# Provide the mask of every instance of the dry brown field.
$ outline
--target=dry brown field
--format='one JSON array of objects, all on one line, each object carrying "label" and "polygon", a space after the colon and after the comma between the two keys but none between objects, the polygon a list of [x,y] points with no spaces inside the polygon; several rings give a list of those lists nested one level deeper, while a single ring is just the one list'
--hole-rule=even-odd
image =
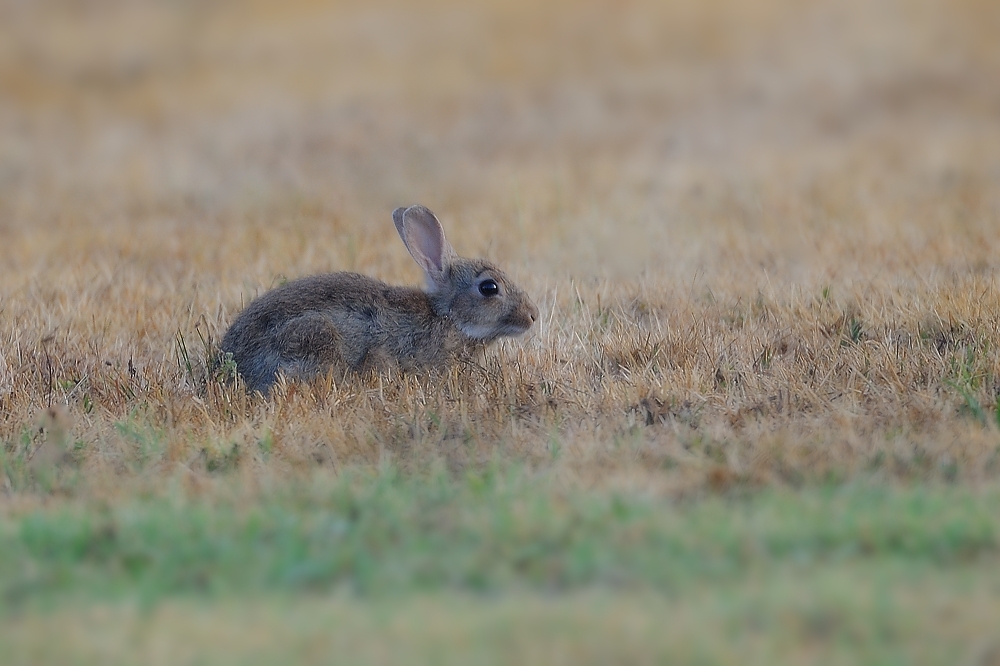
[{"label": "dry brown field", "polygon": [[[458,470],[500,457],[555,470],[567,483],[671,493],[845,478],[872,471],[889,479],[989,479],[1000,473],[995,414],[1000,382],[1000,85],[1000,7],[991,2],[806,2],[452,3],[83,2],[3,3],[0,27],[0,437],[10,455],[70,444],[89,491],[123,487],[138,453],[133,428],[158,431],[166,443],[154,472],[143,468],[142,484],[182,474],[196,485],[225,463],[251,476],[393,462],[406,468],[436,460]],[[437,210],[460,253],[490,257],[507,268],[541,306],[542,319],[528,337],[494,347],[480,367],[458,369],[441,382],[417,377],[368,377],[344,384],[291,385],[264,401],[213,377],[205,368],[225,327],[248,300],[287,278],[350,269],[402,284],[420,279],[389,222],[391,208],[417,201]],[[19,493],[6,478],[6,504]]]}]

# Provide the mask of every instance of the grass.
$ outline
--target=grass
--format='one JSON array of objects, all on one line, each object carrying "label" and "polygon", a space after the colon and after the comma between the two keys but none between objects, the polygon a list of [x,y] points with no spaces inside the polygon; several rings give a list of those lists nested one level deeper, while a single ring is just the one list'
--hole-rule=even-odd
[{"label": "grass", "polygon": [[[910,9],[768,0],[747,8],[738,3],[643,5],[612,17],[599,8],[525,4],[367,8],[350,4],[251,6],[239,16],[217,5],[173,7],[138,4],[92,23],[57,3],[8,9],[0,76],[11,91],[0,215],[3,221],[0,425],[10,487],[40,441],[40,415],[54,403],[86,475],[120,472],[131,464],[132,419],[158,433],[165,465],[227,465],[224,451],[252,451],[268,440],[273,463],[306,471],[320,459],[335,467],[378,465],[385,456],[404,468],[423,465],[428,451],[443,452],[456,471],[493,459],[497,445],[527,465],[554,465],[583,485],[642,487],[654,493],[694,493],[726,477],[765,485],[848,477],[879,464],[895,479],[996,479],[998,385],[998,146],[991,68],[1000,58],[988,27],[999,20],[991,3],[929,4]],[[365,378],[346,386],[292,387],[272,405],[263,405],[224,384],[234,368],[212,363],[223,330],[249,299],[286,279],[327,270],[359,270],[397,283],[419,279],[388,219],[393,206],[420,200],[439,212],[456,249],[503,264],[540,305],[544,316],[527,339],[500,345],[473,376],[452,376],[444,388],[425,378]]]},{"label": "grass", "polygon": [[[636,496],[552,492],[551,480],[493,468],[458,480],[444,471],[409,477],[389,468],[376,475],[343,475],[292,488],[281,486],[246,503],[246,489],[230,484],[210,500],[193,501],[183,494],[135,499],[125,503],[34,510],[4,521],[0,533],[0,599],[8,622],[0,633],[0,653],[6,663],[111,659],[120,663],[178,659],[264,663],[280,652],[296,654],[303,663],[326,662],[332,649],[356,663],[409,660],[425,663],[512,662],[656,663],[664,659],[722,664],[740,655],[756,664],[811,653],[844,663],[940,663],[949,656],[995,650],[1000,588],[996,567],[1000,536],[1000,495],[995,487],[974,490],[951,486],[896,488],[870,482],[800,491],[779,490],[677,503]],[[52,645],[43,636],[72,616],[68,639]],[[174,633],[183,643],[161,652],[155,647]]]},{"label": "grass", "polygon": [[610,593],[596,590],[553,597],[514,592],[491,600],[447,592],[363,602],[341,596],[296,598],[274,595],[208,605],[179,597],[147,610],[133,605],[67,605],[47,615],[18,616],[8,619],[0,647],[6,663],[225,663],[273,663],[276,659],[318,664],[340,659],[354,663],[532,663],[745,663],[762,664],[792,661],[834,663],[989,663],[997,648],[986,637],[996,625],[996,567],[978,565],[921,578],[919,570],[883,564],[850,568],[835,564],[816,572],[791,571],[693,590],[683,601],[641,592]]},{"label": "grass", "polygon": [[309,664],[341,659],[359,664],[394,663],[570,664],[575,663],[771,663],[792,661],[834,663],[949,663],[956,659],[972,663],[991,663],[996,644],[979,638],[996,625],[996,593],[984,592],[979,583],[995,584],[994,569],[974,567],[915,582],[912,570],[883,567],[847,571],[836,565],[806,577],[796,572],[694,591],[682,604],[662,596],[639,593],[575,592],[557,597],[518,593],[488,600],[447,593],[406,597],[391,601],[362,602],[337,596],[294,599],[278,596],[210,606],[177,598],[148,611],[131,605],[69,606],[50,615],[11,618],[2,648],[6,663],[188,663],[271,663],[280,659]]},{"label": "grass", "polygon": [[549,483],[491,471],[455,481],[442,472],[428,478],[404,476],[392,470],[370,479],[346,479],[293,490],[284,488],[248,505],[241,499],[220,497],[211,502],[192,502],[179,497],[155,498],[108,506],[80,506],[28,513],[7,523],[2,541],[6,555],[4,597],[15,602],[26,594],[85,591],[88,597],[136,592],[154,600],[171,593],[297,590],[328,591],[342,586],[360,595],[396,594],[422,588],[494,593],[508,588],[559,591],[595,585],[670,591],[707,580],[737,579],[762,566],[822,566],[829,562],[886,559],[955,566],[996,555],[1000,495],[947,488],[894,490],[878,486],[781,493],[765,492],[741,498],[711,498],[679,505],[619,495],[604,496],[587,493],[553,494]]},{"label": "grass", "polygon": [[[1000,132],[997,125],[1000,10],[989,0],[677,2],[394,2],[53,2],[0,3],[0,578],[3,662],[275,661],[280,653],[320,662],[334,649],[355,662],[528,662],[992,663],[996,622],[995,519],[1000,467]],[[457,251],[496,260],[534,298],[543,315],[529,336],[493,347],[482,363],[429,376],[391,374],[282,386],[266,401],[232,383],[232,363],[216,363],[219,339],[238,311],[256,295],[287,280],[323,271],[356,270],[399,284],[420,281],[389,220],[393,207],[420,202],[438,212]]]}]

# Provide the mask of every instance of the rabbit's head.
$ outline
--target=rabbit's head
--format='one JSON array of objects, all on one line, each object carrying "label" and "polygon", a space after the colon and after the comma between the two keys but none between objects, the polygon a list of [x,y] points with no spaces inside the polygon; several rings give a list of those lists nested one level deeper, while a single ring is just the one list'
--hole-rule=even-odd
[{"label": "rabbit's head", "polygon": [[459,258],[445,237],[442,227],[433,213],[425,207],[417,205],[406,208],[397,208],[393,213],[393,219],[398,232],[411,255],[424,272],[429,296],[437,315],[451,318],[462,333],[472,339],[491,341],[499,337],[520,335],[529,329],[538,316],[537,308],[526,294],[512,283],[505,273],[488,261]]}]

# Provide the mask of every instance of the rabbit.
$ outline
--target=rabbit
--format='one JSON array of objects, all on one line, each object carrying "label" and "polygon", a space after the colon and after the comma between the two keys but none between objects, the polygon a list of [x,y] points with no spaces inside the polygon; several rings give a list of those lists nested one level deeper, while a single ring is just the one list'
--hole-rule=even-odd
[{"label": "rabbit", "polygon": [[394,367],[404,371],[446,367],[460,358],[471,358],[499,337],[523,335],[539,316],[537,307],[498,267],[484,260],[457,257],[435,215],[428,208],[417,205],[394,210],[392,216],[396,229],[411,256],[425,273],[426,289],[390,285],[361,274],[346,272],[317,275],[289,282],[254,299],[231,324],[221,343],[222,354],[230,354],[248,389],[267,395],[280,372],[290,379],[305,380],[332,371],[345,378],[348,373]]}]

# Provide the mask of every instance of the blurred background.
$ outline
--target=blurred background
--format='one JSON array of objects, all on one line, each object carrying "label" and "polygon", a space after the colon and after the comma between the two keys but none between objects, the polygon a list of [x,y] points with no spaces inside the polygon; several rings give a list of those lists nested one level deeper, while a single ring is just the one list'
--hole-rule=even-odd
[{"label": "blurred background", "polygon": [[[226,282],[341,268],[368,268],[387,278],[415,278],[388,222],[392,207],[420,201],[440,213],[459,251],[488,254],[542,276],[719,273],[722,281],[732,260],[767,266],[771,275],[828,280],[855,246],[876,249],[854,257],[861,266],[904,244],[915,262],[930,243],[935,262],[995,260],[975,254],[996,225],[1000,171],[1000,4],[990,0],[691,0],[622,2],[446,0],[360,2],[184,0],[1,0],[0,19],[0,229],[11,241],[1,256],[23,275],[51,255],[89,261],[127,257],[175,276],[193,268]],[[946,230],[956,247],[939,243]]]}]

